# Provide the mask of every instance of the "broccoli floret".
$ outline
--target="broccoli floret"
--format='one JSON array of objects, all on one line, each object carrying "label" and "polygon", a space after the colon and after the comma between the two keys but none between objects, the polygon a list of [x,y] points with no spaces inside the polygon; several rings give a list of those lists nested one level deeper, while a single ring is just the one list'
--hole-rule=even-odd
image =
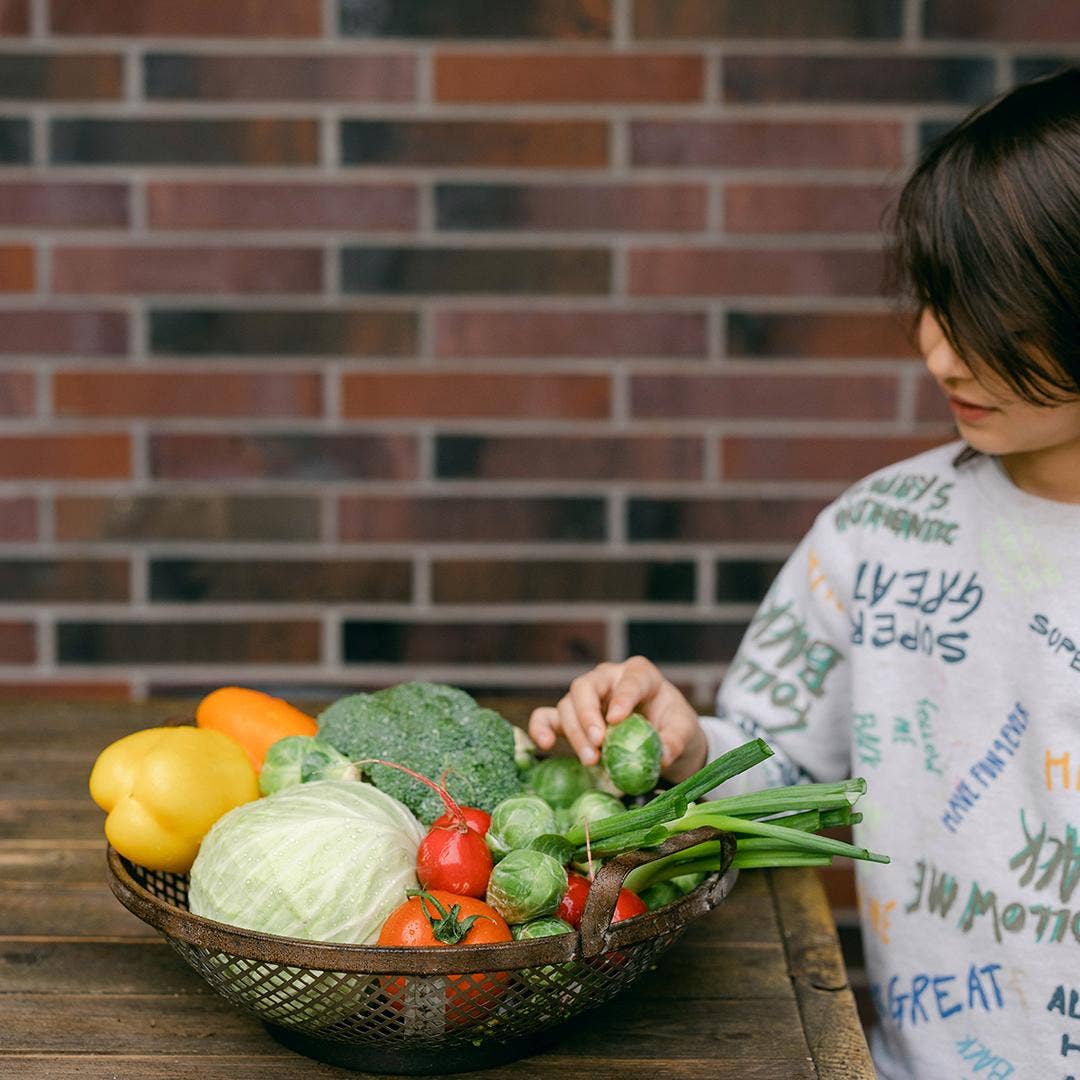
[{"label": "broccoli floret", "polygon": [[[436,781],[445,780],[445,785],[457,802],[490,812],[499,801],[522,790],[514,759],[513,726],[495,711],[481,708],[468,693],[447,685],[409,681],[369,694],[356,694],[339,699],[318,716],[319,736],[351,759],[379,758],[401,764]],[[437,793],[408,775],[385,766],[367,765],[361,767],[374,786],[405,803],[425,826],[445,811]]]}]

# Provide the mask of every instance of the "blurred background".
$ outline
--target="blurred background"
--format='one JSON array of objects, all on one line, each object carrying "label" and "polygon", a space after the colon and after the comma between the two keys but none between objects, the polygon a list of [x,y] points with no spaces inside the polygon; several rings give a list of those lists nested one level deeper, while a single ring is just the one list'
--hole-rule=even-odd
[{"label": "blurred background", "polygon": [[698,702],[707,702],[771,576],[818,510],[860,474],[949,438],[952,429],[909,343],[904,317],[883,289],[882,210],[928,138],[995,93],[1080,55],[1080,4],[1002,0],[437,0],[0,0],[0,695],[19,698],[189,696],[229,681],[310,698],[422,676],[485,693],[552,698],[594,661],[641,652],[660,662]]}]

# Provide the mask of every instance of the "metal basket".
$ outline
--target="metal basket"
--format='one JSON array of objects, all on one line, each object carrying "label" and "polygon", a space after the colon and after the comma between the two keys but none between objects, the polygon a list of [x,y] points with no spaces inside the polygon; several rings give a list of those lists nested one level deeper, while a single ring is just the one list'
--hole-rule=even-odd
[{"label": "metal basket", "polygon": [[[729,867],[736,847],[733,837],[708,826],[671,837],[658,850],[629,852],[607,862],[597,874],[577,933],[516,942],[467,946],[412,948],[312,942],[249,931],[194,915],[187,910],[188,876],[150,870],[132,863],[108,847],[108,876],[111,890],[124,906],[152,927],[225,999],[258,1017],[277,1040],[296,1051],[331,1064],[364,1071],[405,1074],[446,1073],[494,1066],[534,1053],[556,1040],[571,1019],[611,998],[644,973],[677,940],[689,922],[711,910],[729,893],[737,872]],[[632,868],[711,838],[722,841],[721,869],[687,896],[659,910],[611,925],[611,918],[622,881]]]}]

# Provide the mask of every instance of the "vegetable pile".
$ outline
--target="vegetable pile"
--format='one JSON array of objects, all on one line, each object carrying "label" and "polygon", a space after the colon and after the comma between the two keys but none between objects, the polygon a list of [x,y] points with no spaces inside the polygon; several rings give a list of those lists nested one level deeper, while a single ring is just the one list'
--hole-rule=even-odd
[{"label": "vegetable pile", "polygon": [[[91,795],[109,813],[105,832],[120,854],[153,870],[190,871],[189,903],[192,912],[249,929],[312,940],[418,946],[450,946],[572,933],[579,925],[598,865],[626,851],[656,848],[671,836],[706,824],[734,835],[737,868],[827,864],[836,856],[887,863],[887,857],[819,833],[860,820],[852,808],[867,788],[864,780],[790,786],[701,801],[719,785],[772,756],[769,746],[757,738],[723,755],[673,787],[658,790],[661,752],[657,732],[637,713],[608,730],[599,766],[586,768],[575,758],[540,759],[527,736],[459,689],[439,684],[403,683],[375,693],[344,696],[315,719],[270,696],[231,686],[214,692],[198,707],[196,728],[155,728],[128,736],[102,751],[90,778]],[[721,843],[711,840],[641,865],[627,875],[612,918],[617,922],[678,901],[720,867]]]}]

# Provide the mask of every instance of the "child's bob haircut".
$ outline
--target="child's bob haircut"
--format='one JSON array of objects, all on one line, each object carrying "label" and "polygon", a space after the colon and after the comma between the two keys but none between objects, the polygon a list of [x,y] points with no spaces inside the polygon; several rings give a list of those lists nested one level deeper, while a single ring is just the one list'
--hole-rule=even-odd
[{"label": "child's bob haircut", "polygon": [[1072,66],[1019,87],[972,113],[930,147],[900,195],[894,228],[896,269],[905,297],[917,310],[930,309],[953,347],[977,375],[980,365],[997,373],[1021,398],[1038,405],[1058,403],[1080,396],[1080,67]]}]

